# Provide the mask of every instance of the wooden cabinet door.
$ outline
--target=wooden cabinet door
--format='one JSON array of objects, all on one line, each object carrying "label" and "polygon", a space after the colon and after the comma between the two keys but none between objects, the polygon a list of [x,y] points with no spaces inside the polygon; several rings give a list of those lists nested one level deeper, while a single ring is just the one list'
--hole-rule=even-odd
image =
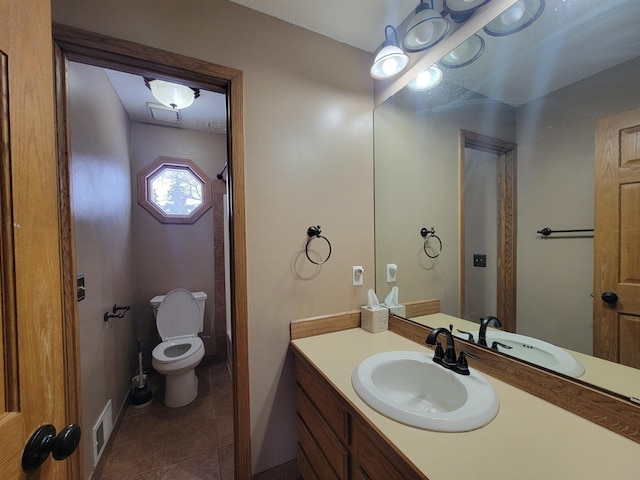
[{"label": "wooden cabinet door", "polygon": [[[0,282],[0,425],[0,479],[27,478],[21,466],[23,449],[29,437],[42,424],[52,424],[58,433],[67,423],[62,303],[60,239],[55,128],[53,59],[50,0],[0,0],[0,253],[1,259]],[[53,461],[50,456],[39,469],[39,478],[60,479],[69,477],[69,461]]]},{"label": "wooden cabinet door", "polygon": [[594,355],[602,358],[640,368],[640,286],[640,109],[634,109],[599,119],[596,126],[595,173],[595,227],[594,250]]}]

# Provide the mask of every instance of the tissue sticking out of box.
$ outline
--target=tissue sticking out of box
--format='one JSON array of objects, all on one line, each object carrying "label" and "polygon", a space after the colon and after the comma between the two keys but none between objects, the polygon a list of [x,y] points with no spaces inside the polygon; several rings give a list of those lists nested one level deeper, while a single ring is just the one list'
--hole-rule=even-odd
[{"label": "tissue sticking out of box", "polygon": [[394,286],[390,291],[386,298],[385,297],[384,305],[388,307],[393,307],[398,305],[398,294],[399,290],[398,286]]},{"label": "tissue sticking out of box", "polygon": [[405,306],[399,304],[399,286],[394,286],[389,293],[385,299],[384,304],[389,310],[393,314],[398,315],[396,316],[406,317],[406,310]]},{"label": "tissue sticking out of box", "polygon": [[361,307],[361,328],[362,328],[371,333],[376,333],[384,331],[388,329],[388,309],[384,306],[380,304],[373,289],[369,289],[367,294],[368,300],[368,304]]}]

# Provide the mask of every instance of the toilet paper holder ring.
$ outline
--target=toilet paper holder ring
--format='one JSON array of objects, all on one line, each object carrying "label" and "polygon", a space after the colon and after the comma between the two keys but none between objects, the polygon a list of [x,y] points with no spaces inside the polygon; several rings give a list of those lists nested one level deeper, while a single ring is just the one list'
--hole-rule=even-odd
[{"label": "toilet paper holder ring", "polygon": [[[318,224],[317,226],[310,226],[307,230],[307,234],[308,238],[306,243],[305,252],[307,259],[312,263],[317,265],[321,265],[327,262],[331,255],[332,251],[331,243],[325,236],[321,235],[321,228]],[[309,247],[313,239],[323,239],[327,243],[328,249],[328,254],[324,260],[316,261],[311,258],[309,254]]]}]

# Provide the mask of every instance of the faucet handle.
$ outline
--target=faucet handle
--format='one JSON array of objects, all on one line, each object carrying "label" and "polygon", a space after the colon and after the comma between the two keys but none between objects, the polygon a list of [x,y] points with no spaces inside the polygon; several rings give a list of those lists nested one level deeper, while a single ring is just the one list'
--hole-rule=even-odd
[{"label": "faucet handle", "polygon": [[434,361],[442,360],[444,356],[444,350],[442,346],[441,342],[436,342],[436,347],[434,353]]},{"label": "faucet handle", "polygon": [[506,349],[510,349],[514,348],[508,345],[497,341],[493,341],[492,344],[491,349],[497,352],[499,352],[498,346],[499,346]]},{"label": "faucet handle", "polygon": [[461,351],[459,355],[458,360],[456,366],[456,372],[463,375],[469,375],[470,373],[468,366],[467,357],[474,359],[478,359],[478,357],[470,353],[465,351]]},{"label": "faucet handle", "polygon": [[470,332],[457,329],[458,332],[462,334],[468,335],[467,341],[472,342],[470,343],[475,343],[475,340],[473,334]]}]

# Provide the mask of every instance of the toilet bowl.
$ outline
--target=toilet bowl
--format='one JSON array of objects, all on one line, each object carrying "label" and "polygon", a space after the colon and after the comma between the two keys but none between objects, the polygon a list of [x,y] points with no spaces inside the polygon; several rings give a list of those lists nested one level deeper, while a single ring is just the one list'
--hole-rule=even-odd
[{"label": "toilet bowl", "polygon": [[203,329],[204,305],[207,295],[203,292],[191,292],[185,289],[179,288],[171,291],[165,295],[160,295],[153,298],[150,303],[154,309],[157,329],[162,342],[152,350],[152,364],[155,370],[166,377],[164,402],[166,406],[175,408],[187,405],[197,398],[198,390],[198,379],[195,373],[195,369],[204,356],[204,345],[198,334]]}]

